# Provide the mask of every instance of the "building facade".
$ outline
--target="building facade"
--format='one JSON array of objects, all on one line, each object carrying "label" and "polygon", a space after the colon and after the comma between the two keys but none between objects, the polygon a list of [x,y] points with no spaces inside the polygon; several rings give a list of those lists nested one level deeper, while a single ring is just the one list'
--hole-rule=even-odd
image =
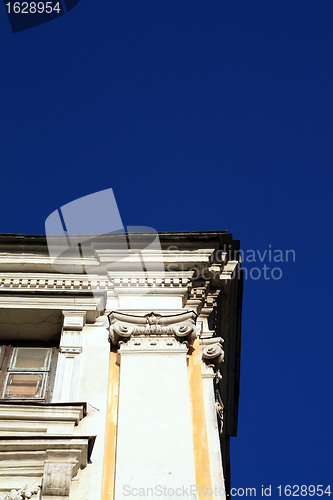
[{"label": "building facade", "polygon": [[[25,498],[56,500],[121,500],[127,498],[204,498],[225,499],[230,487],[229,438],[236,435],[238,410],[242,276],[238,259],[239,241],[226,231],[215,232],[159,233],[159,247],[151,245],[151,235],[140,233],[126,240],[131,245],[125,250],[122,236],[117,234],[86,238],[64,251],[58,237],[11,235],[0,235],[0,499],[21,500]],[[57,249],[57,261],[50,259],[50,243]]]}]

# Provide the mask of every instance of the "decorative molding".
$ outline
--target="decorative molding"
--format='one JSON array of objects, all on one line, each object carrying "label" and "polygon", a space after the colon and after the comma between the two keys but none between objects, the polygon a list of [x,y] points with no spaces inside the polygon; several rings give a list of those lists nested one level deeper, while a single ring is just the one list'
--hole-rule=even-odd
[{"label": "decorative molding", "polygon": [[118,312],[112,312],[109,316],[110,330],[110,339],[115,346],[121,341],[129,340],[132,336],[153,337],[173,337],[179,340],[188,340],[193,339],[196,335],[196,326],[195,328],[196,314],[192,311],[170,316],[163,316],[152,312],[143,316],[134,316]]},{"label": "decorative molding", "polygon": [[191,286],[191,281],[194,271],[184,271],[180,272],[164,271],[152,271],[147,272],[129,271],[119,272],[111,271],[107,273],[112,287],[123,287],[156,288],[184,288],[189,289]]},{"label": "decorative molding", "polygon": [[157,336],[152,336],[139,335],[135,336],[132,336],[127,342],[119,341],[119,347],[118,354],[129,354],[135,352],[153,353],[156,352],[162,353],[164,352],[169,354],[172,353],[188,353],[187,343],[186,341],[182,343],[175,338],[171,336],[165,336],[161,337]]},{"label": "decorative molding", "polygon": [[128,271],[107,271],[107,277],[102,278],[95,276],[85,274],[77,275],[63,273],[61,276],[57,275],[38,273],[40,274],[6,273],[0,273],[0,291],[24,291],[28,290],[52,292],[61,290],[66,291],[87,291],[91,290],[95,292],[100,290],[102,292],[111,290],[115,287],[133,287],[156,288],[160,287],[167,288],[187,288],[191,287],[191,281],[194,271],[154,271],[152,270],[148,272]]},{"label": "decorative molding", "polygon": [[82,347],[61,347],[59,350],[59,352],[67,356],[77,355],[82,353]]},{"label": "decorative molding", "polygon": [[84,414],[84,405],[74,405],[32,404],[9,404],[0,404],[0,430],[1,436],[23,436],[68,435],[73,435],[75,426],[77,426],[82,419]]},{"label": "decorative molding", "polygon": [[25,485],[24,488],[17,489],[13,489],[9,492],[4,495],[3,500],[20,500],[31,499],[31,497],[35,495],[39,492],[41,485],[31,484],[29,485]]},{"label": "decorative molding", "polygon": [[213,288],[211,283],[208,279],[203,286],[192,288],[187,303],[187,307],[193,307],[200,316],[207,319],[210,315],[212,313],[213,309],[217,307],[217,299],[221,290]]},{"label": "decorative molding", "polygon": [[210,290],[205,297],[203,301],[202,308],[201,307],[200,315],[204,316],[209,317],[213,310],[213,309],[217,307],[217,300],[220,293],[220,289],[215,289],[217,290]]},{"label": "decorative molding", "polygon": [[37,274],[15,273],[0,273],[0,291],[24,291],[28,290],[52,292],[61,290],[66,291],[81,291],[98,290],[105,291],[112,288],[112,283],[106,278],[100,278],[83,274],[79,275],[72,275],[64,273],[60,275],[45,274],[41,273]]},{"label": "decorative molding", "polygon": [[196,287],[191,289],[190,292],[188,299],[186,303],[186,307],[190,308],[196,311],[197,314],[200,314],[204,302],[208,293],[209,287],[209,283],[210,282],[206,281],[205,285],[200,287]]},{"label": "decorative molding", "polygon": [[[58,438],[52,437],[35,437],[23,439],[18,438],[0,438],[0,478],[5,477],[12,477],[13,482],[20,477],[31,477],[42,478],[44,471],[44,463],[54,463],[59,459],[59,462],[73,464],[72,471],[72,478],[76,475],[79,469],[86,468],[88,461],[88,450],[90,437],[62,437]],[[53,458],[58,456],[57,460]]]},{"label": "decorative molding", "polygon": [[207,281],[205,285],[206,286],[192,288],[191,291],[190,295],[189,300],[199,300],[200,302],[204,300],[205,300],[206,297],[208,293],[209,287],[209,282]]}]

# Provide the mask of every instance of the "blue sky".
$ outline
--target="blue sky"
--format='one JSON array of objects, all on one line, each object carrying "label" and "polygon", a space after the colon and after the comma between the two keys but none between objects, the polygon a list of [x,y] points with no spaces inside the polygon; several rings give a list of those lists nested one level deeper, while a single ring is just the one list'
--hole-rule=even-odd
[{"label": "blue sky", "polygon": [[[242,250],[295,249],[296,261],[277,264],[282,270],[282,279],[246,279],[244,291],[239,435],[231,441],[232,485],[236,487],[287,484],[328,484],[332,477],[332,337],[329,313],[331,306],[332,182],[333,82],[333,1],[209,0],[129,0],[120,2],[80,0],[77,6],[61,18],[32,29],[12,34],[3,4],[0,10],[1,99],[0,103],[1,233],[44,234],[44,219],[60,206],[90,193],[113,187],[124,225],[146,225],[161,231],[196,230],[228,230],[241,240]],[[277,266],[266,258],[265,262],[243,262],[247,269]]]}]

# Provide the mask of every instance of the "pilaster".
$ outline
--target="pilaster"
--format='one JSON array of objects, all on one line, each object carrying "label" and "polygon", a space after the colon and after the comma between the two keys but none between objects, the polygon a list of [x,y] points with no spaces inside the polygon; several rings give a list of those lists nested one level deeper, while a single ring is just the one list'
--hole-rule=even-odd
[{"label": "pilaster", "polygon": [[[223,403],[218,390],[218,383],[221,377],[221,365],[224,360],[223,339],[219,337],[214,337],[214,331],[209,338],[208,331],[200,341],[202,356],[202,377],[206,423],[209,459],[211,473],[212,487],[214,492],[213,496],[213,500],[225,500],[226,497],[221,453],[219,432],[223,430]],[[217,423],[220,418],[220,425]]]},{"label": "pilaster", "polygon": [[60,342],[57,370],[53,396],[53,401],[58,402],[75,401],[77,386],[80,361],[80,355],[82,351],[82,344],[81,333],[86,321],[86,313],[83,311],[63,311],[64,319]]},{"label": "pilaster", "polygon": [[196,335],[195,313],[189,312],[171,316],[163,316],[152,313],[142,316],[135,316],[114,312],[109,316],[110,324],[110,337],[113,344],[119,346],[118,351],[120,371],[115,489],[115,499],[119,500],[128,497],[130,488],[151,488],[156,491],[156,487],[177,488],[190,487],[196,484],[192,432],[192,421],[187,362],[188,345]]}]

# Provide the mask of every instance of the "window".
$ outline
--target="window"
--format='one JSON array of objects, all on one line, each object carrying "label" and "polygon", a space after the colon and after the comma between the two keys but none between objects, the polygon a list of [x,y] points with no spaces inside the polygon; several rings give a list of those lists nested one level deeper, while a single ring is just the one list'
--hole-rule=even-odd
[{"label": "window", "polygon": [[48,401],[51,395],[53,382],[54,368],[57,350],[55,348],[37,347],[22,347],[0,346],[0,362],[1,374],[0,378],[1,386],[0,398],[7,400],[29,400]]}]

